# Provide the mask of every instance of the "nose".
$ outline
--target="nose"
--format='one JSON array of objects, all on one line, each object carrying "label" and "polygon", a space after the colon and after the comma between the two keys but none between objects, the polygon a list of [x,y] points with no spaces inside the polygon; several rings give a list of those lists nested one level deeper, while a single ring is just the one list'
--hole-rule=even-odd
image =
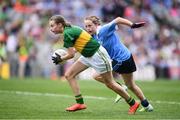
[{"label": "nose", "polygon": [[50,31],[54,33],[54,32],[51,28]]}]

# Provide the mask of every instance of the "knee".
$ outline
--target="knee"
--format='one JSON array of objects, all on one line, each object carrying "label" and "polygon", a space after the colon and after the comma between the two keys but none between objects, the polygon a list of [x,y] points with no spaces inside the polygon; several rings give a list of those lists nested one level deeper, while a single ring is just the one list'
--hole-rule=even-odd
[{"label": "knee", "polygon": [[67,72],[66,74],[65,72],[64,78],[65,76],[66,80],[70,80],[76,77],[72,75],[74,74],[72,74]]},{"label": "knee", "polygon": [[64,76],[67,81],[70,77],[70,75],[66,73],[65,74]]},{"label": "knee", "polygon": [[94,75],[93,76],[92,75],[93,79],[98,80],[98,76]]},{"label": "knee", "polygon": [[104,83],[104,81],[102,77],[100,76],[93,75],[93,79],[94,79],[99,82]]}]

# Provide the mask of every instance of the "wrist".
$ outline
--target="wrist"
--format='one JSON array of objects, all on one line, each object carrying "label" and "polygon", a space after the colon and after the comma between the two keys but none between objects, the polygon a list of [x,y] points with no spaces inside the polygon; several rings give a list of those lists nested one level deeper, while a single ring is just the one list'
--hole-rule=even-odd
[{"label": "wrist", "polygon": [[60,64],[63,60],[60,56],[59,61]]},{"label": "wrist", "polygon": [[131,26],[131,28],[135,28],[136,24],[135,26],[135,23],[132,23]]},{"label": "wrist", "polygon": [[134,23],[131,22],[130,25],[130,27],[132,27]]}]

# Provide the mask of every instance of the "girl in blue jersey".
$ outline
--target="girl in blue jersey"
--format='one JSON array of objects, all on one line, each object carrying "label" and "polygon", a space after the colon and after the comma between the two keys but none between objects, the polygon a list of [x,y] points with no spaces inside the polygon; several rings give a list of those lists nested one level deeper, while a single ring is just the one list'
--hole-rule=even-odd
[{"label": "girl in blue jersey", "polygon": [[[153,111],[153,107],[152,106],[145,97],[142,91],[135,83],[133,79],[133,72],[136,71],[136,66],[133,57],[131,53],[127,48],[120,40],[120,37],[114,32],[118,29],[118,25],[121,24],[123,24],[131,27],[132,28],[138,28],[142,26],[144,26],[145,23],[144,22],[134,23],[126,19],[119,17],[115,19],[111,22],[102,26],[100,26],[100,20],[98,17],[94,16],[88,16],[90,17],[86,17],[84,21],[86,31],[90,33],[94,38],[97,38],[98,42],[106,49],[112,60],[112,63],[113,71],[122,75],[122,79],[123,78],[125,83],[128,87],[140,100],[143,107],[144,108],[140,111],[144,110],[147,111]],[[103,81],[102,77],[98,74],[95,74],[94,77],[97,80],[101,82],[103,82]]]}]

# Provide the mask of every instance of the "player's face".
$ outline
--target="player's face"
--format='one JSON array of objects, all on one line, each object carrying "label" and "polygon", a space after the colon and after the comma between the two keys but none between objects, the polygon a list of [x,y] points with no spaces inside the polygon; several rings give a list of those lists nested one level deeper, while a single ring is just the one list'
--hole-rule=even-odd
[{"label": "player's face", "polygon": [[63,25],[61,23],[57,24],[56,25],[55,21],[51,20],[50,22],[49,20],[49,27],[50,31],[54,33],[55,34],[63,33],[64,29]]},{"label": "player's face", "polygon": [[91,20],[84,20],[84,23],[85,29],[88,33],[92,35],[96,33],[97,27]]}]

